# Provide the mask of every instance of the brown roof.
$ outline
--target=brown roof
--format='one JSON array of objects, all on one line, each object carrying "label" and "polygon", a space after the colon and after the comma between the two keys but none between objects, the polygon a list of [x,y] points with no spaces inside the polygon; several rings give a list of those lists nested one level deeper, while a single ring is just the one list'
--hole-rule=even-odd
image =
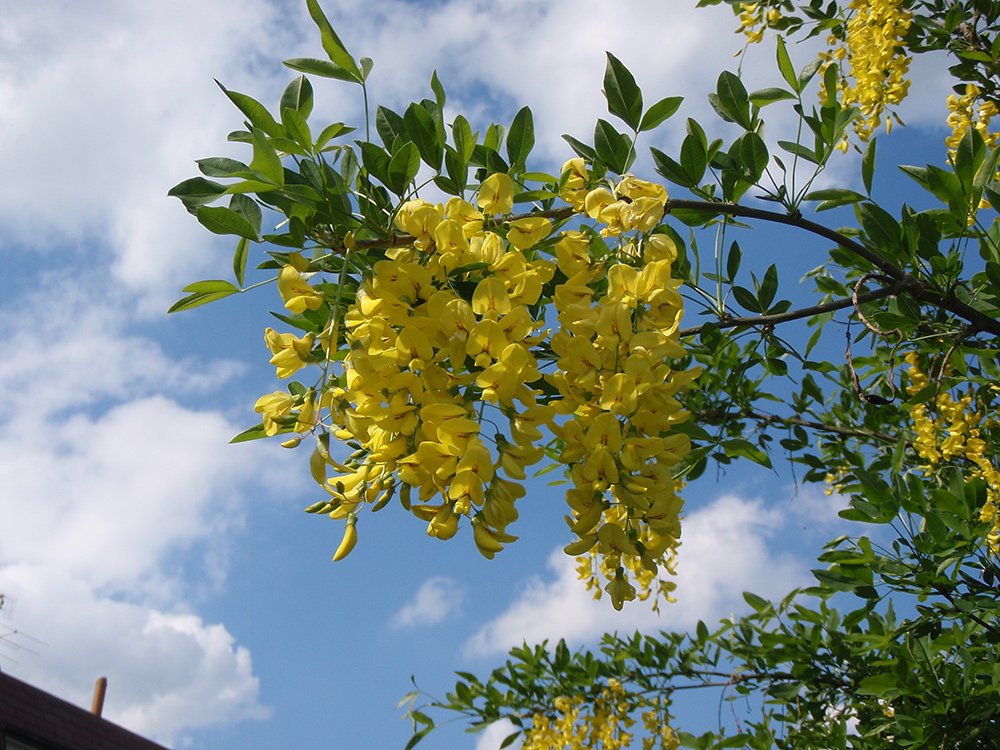
[{"label": "brown roof", "polygon": [[0,749],[3,745],[2,738],[8,736],[36,744],[48,750],[167,750],[163,746],[142,737],[66,701],[0,672]]}]

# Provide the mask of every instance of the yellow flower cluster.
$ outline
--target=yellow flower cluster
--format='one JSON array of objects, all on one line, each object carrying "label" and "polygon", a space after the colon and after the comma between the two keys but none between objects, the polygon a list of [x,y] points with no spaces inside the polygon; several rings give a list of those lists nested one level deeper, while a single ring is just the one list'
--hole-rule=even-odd
[{"label": "yellow flower cluster", "polygon": [[[685,354],[677,335],[683,304],[671,271],[677,250],[667,235],[653,234],[640,243],[622,243],[618,256],[598,261],[591,256],[589,238],[581,232],[567,232],[556,246],[557,265],[567,281],[556,287],[554,296],[560,328],[551,338],[551,349],[558,357],[558,369],[551,379],[562,397],[555,405],[563,419],[552,430],[563,441],[559,461],[567,467],[573,486],[566,495],[573,514],[569,527],[581,539],[565,548],[570,555],[594,550],[607,581],[605,589],[616,609],[637,595],[624,570],[638,572],[648,597],[649,579],[658,572],[657,561],[670,561],[680,537],[679,515],[681,504],[671,470],[690,449],[688,437],[671,429],[688,416],[675,397],[697,374],[697,370],[674,372],[668,362]],[[617,235],[631,231],[647,232],[661,221],[667,196],[662,187],[626,177],[611,191],[602,187],[589,192],[584,202],[587,215],[604,225],[601,235]],[[600,571],[592,565],[584,576],[600,596],[594,576]],[[603,294],[595,294],[599,281]],[[664,584],[665,595],[673,584]]]},{"label": "yellow flower cluster", "polygon": [[779,8],[775,7],[768,8],[765,3],[759,2],[755,3],[740,3],[735,9],[738,13],[740,25],[736,32],[744,34],[749,44],[759,43],[763,38],[765,30],[773,25],[781,19],[781,13]]},{"label": "yellow flower cluster", "polygon": [[[991,120],[998,114],[997,106],[994,102],[982,99],[980,90],[975,84],[966,84],[965,94],[961,96],[954,94],[949,95],[947,102],[949,112],[947,123],[952,132],[945,140],[950,160],[954,162],[958,147],[970,128],[974,128],[982,137],[987,147],[992,148],[1000,138],[1000,131],[990,131]],[[978,209],[985,209],[990,207],[989,201],[982,197]],[[970,211],[969,224],[974,222],[975,212]],[[996,177],[1000,178],[1000,171]]]},{"label": "yellow flower cluster", "polygon": [[[553,238],[553,222],[544,216],[511,217],[516,186],[510,175],[493,173],[479,188],[475,205],[456,197],[441,205],[414,198],[398,207],[394,224],[409,239],[371,267],[342,320],[347,351],[330,351],[335,335],[297,337],[268,329],[264,337],[279,377],[288,377],[311,363],[323,366],[324,376],[312,390],[264,395],[255,406],[269,435],[290,429],[303,434],[317,428],[355,449],[343,463],[332,458],[328,440],[319,440],[311,465],[313,476],[330,497],[308,509],[351,521],[366,504],[379,509],[398,493],[402,506],[427,523],[429,535],[445,540],[457,534],[463,516],[470,521],[478,550],[489,559],[515,538],[506,529],[517,517],[527,471],[549,453],[565,467],[573,485],[565,496],[573,514],[566,519],[577,538],[566,550],[569,555],[593,554],[600,564],[615,608],[637,595],[626,571],[636,574],[645,597],[662,565],[670,573],[680,533],[681,504],[672,470],[690,448],[688,437],[673,430],[687,416],[676,396],[697,374],[672,370],[671,362],[686,354],[677,337],[683,303],[671,271],[677,252],[669,236],[652,232],[662,221],[667,195],[662,187],[627,175],[615,184],[595,186],[582,158],[565,164],[559,193],[584,223]],[[309,281],[308,262],[294,253],[278,275],[278,290],[290,311],[319,310],[325,298]]]},{"label": "yellow flower cluster", "polygon": [[[532,726],[525,734],[522,750],[620,750],[630,747],[635,735],[630,731],[636,723],[631,714],[635,707],[631,704],[621,683],[613,677],[595,699],[586,704],[582,696],[555,698],[552,716],[536,712],[532,718]],[[678,750],[679,738],[670,724],[666,705],[658,698],[642,715],[642,724],[647,733],[642,739],[642,750]]]},{"label": "yellow flower cluster", "polygon": [[[993,454],[983,437],[984,429],[993,426],[993,419],[984,419],[982,410],[974,406],[974,399],[971,392],[956,400],[948,391],[942,391],[929,403],[914,404],[909,409],[916,435],[914,446],[921,459],[925,461],[924,471],[933,472],[943,463],[963,458],[972,464],[971,477],[981,478],[987,486],[987,499],[981,511],[981,520],[992,525],[987,537],[987,545],[994,554],[1000,554],[1000,472],[993,463]],[[930,379],[920,366],[918,354],[912,352],[907,355],[910,383],[907,389],[912,396],[930,385]]]},{"label": "yellow flower cluster", "polygon": [[[868,140],[876,128],[881,125],[883,116],[887,109],[900,103],[906,97],[909,87],[908,73],[910,60],[903,45],[903,39],[911,24],[912,14],[905,9],[903,0],[851,0],[849,7],[853,11],[847,23],[846,46],[833,50],[832,57],[838,59],[846,57],[853,85],[842,79],[840,87],[841,100],[844,105],[857,105],[861,116],[855,123],[855,131],[862,140]],[[891,131],[893,115],[885,119],[887,131]],[[846,140],[841,147],[846,150]]]},{"label": "yellow flower cluster", "polygon": [[949,114],[947,122],[953,133],[946,139],[946,144],[952,157],[970,127],[975,128],[980,134],[988,147],[992,147],[1000,137],[1000,132],[990,130],[991,119],[998,114],[996,103],[982,100],[980,89],[975,85],[970,83],[966,84],[965,95],[950,94],[947,100]]},{"label": "yellow flower cluster", "polygon": [[[394,249],[388,259],[377,262],[345,318],[349,350],[345,358],[344,387],[333,390],[335,437],[359,444],[361,456],[324,484],[331,496],[328,512],[338,517],[356,512],[360,505],[401,483],[404,503],[413,514],[428,522],[428,534],[443,539],[453,537],[463,516],[471,517],[476,545],[489,558],[514,539],[504,531],[518,515],[513,502],[525,494],[522,486],[498,473],[523,480],[526,468],[542,458],[539,427],[551,421],[553,408],[538,401],[543,392],[529,386],[542,378],[532,348],[540,342],[543,323],[530,313],[555,270],[550,260],[529,257],[523,252],[551,233],[551,221],[542,217],[509,221],[506,238],[484,228],[485,214],[510,211],[514,190],[511,178],[497,174],[488,179],[479,193],[478,208],[456,197],[443,206],[415,199],[400,206],[395,225],[414,238],[411,246]],[[483,406],[491,403],[507,421],[507,435],[483,436]],[[410,488],[417,489],[417,503],[409,503]]]}]

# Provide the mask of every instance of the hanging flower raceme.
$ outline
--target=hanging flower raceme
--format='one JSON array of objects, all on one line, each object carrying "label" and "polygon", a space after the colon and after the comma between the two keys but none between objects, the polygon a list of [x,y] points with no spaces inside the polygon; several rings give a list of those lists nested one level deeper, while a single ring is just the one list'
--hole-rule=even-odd
[{"label": "hanging flower raceme", "polygon": [[[984,438],[987,430],[996,429],[996,420],[992,417],[986,418],[978,398],[970,391],[956,399],[946,390],[941,390],[929,401],[910,405],[909,410],[916,436],[913,442],[916,452],[925,463],[923,467],[924,473],[934,473],[942,466],[958,459],[965,459],[969,478],[981,478],[986,486],[986,500],[980,514],[981,520],[991,526],[987,536],[987,547],[995,554],[1000,554],[1000,472],[994,464],[994,456],[987,451],[988,441]],[[914,351],[905,356],[909,369],[910,383],[907,390],[911,396],[921,392],[932,383],[922,368],[919,357]]]},{"label": "hanging flower raceme", "polygon": [[[671,269],[678,253],[669,236],[655,231],[662,221],[667,195],[662,187],[627,175],[614,184],[594,185],[582,158],[565,164],[560,193],[579,216],[579,227],[557,232],[547,215],[510,216],[517,186],[508,174],[492,174],[481,184],[474,204],[456,197],[441,205],[414,198],[398,207],[394,220],[406,243],[390,247],[361,279],[341,321],[331,321],[324,334],[298,337],[268,329],[265,338],[279,377],[288,377],[311,364],[324,369],[318,384],[311,389],[262,397],[256,405],[268,434],[290,431],[318,434],[310,469],[327,496],[307,510],[348,522],[353,541],[359,511],[382,508],[394,498],[425,524],[428,535],[448,540],[467,523],[479,552],[490,558],[515,538],[507,529],[517,519],[528,471],[548,454],[564,467],[572,485],[566,494],[573,542],[565,550],[589,562],[592,586],[601,580],[614,605],[655,591],[668,596],[673,584],[656,576],[671,573],[680,533],[681,502],[674,470],[690,448],[688,438],[673,427],[688,418],[677,397],[697,373],[672,369],[685,352],[677,336],[683,304]],[[325,296],[310,283],[309,263],[294,253],[279,274],[279,292],[289,310],[305,314],[323,307]],[[354,450],[345,460],[335,457],[331,437]]]},{"label": "hanging flower raceme", "polygon": [[[908,74],[910,58],[905,49],[904,40],[912,20],[911,12],[906,9],[904,0],[851,0],[849,6],[851,10],[844,47],[835,48],[829,57],[847,60],[849,78],[841,78],[840,97],[844,106],[855,105],[860,109],[860,116],[855,122],[855,131],[862,140],[868,140],[885,119],[886,131],[891,131],[894,115],[885,116],[886,112],[902,102],[908,93],[909,85]],[[841,147],[847,149],[846,140]],[[837,40],[832,38],[831,43],[836,44]]]},{"label": "hanging flower raceme", "polygon": [[748,44],[755,44],[763,40],[765,30],[780,21],[781,17],[780,7],[768,7],[767,2],[744,3],[734,6],[734,12],[738,14],[740,25],[736,32],[745,35]]},{"label": "hanging flower raceme", "polygon": [[[977,131],[988,148],[993,148],[1000,139],[1000,132],[991,130],[991,120],[998,115],[997,105],[992,101],[984,100],[978,87],[971,83],[966,85],[964,94],[960,96],[956,94],[949,95],[947,102],[949,112],[947,123],[952,132],[945,140],[948,151],[949,159],[954,165],[959,145],[971,128]],[[978,210],[990,208],[990,204],[985,198],[981,198],[979,205],[970,207],[969,224],[973,224]],[[1000,179],[1000,169],[996,175]]]}]

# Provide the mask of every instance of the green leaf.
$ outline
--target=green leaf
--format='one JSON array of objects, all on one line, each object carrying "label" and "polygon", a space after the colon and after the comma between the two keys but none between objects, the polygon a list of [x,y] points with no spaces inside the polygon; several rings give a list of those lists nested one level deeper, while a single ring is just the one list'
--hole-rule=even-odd
[{"label": "green leaf", "polygon": [[871,196],[873,178],[876,161],[876,150],[877,138],[872,137],[866,148],[862,158],[861,170],[863,183],[867,194]]},{"label": "green leaf", "polygon": [[879,697],[893,696],[899,693],[900,686],[899,679],[895,674],[889,673],[880,673],[863,678],[857,688],[857,692],[867,695],[871,695]]},{"label": "green leaf", "polygon": [[430,85],[435,97],[435,101],[440,112],[443,111],[446,101],[446,93],[438,77],[436,70],[433,70]]},{"label": "green leaf", "polygon": [[797,93],[801,93],[802,89],[799,80],[796,75],[782,35],[777,35],[777,63],[779,71],[787,84]]},{"label": "green leaf", "polygon": [[230,201],[229,208],[235,211],[248,221],[253,229],[255,235],[259,235],[261,230],[262,218],[262,213],[259,205],[252,199],[244,195],[233,195]]},{"label": "green leaf", "polygon": [[692,133],[687,135],[682,142],[680,154],[680,165],[684,173],[692,185],[697,185],[703,177],[708,164],[708,159],[705,145],[701,138]]},{"label": "green leaf", "polygon": [[253,140],[253,159],[250,164],[250,169],[269,182],[279,186],[284,186],[284,170],[276,151],[262,131],[256,128],[252,128],[251,133]]},{"label": "green leaf", "polygon": [[798,87],[795,87],[797,91],[801,93],[818,71],[824,62],[817,58],[806,64],[801,70],[798,75]]},{"label": "green leaf", "polygon": [[362,81],[366,81],[374,66],[374,61],[368,57],[361,57],[359,60],[360,67],[362,75]]},{"label": "green leaf", "polygon": [[986,146],[981,134],[973,127],[969,127],[956,150],[954,161],[954,170],[967,194],[971,192],[973,182],[986,156]]},{"label": "green leaf", "polygon": [[175,303],[168,309],[168,313],[172,313],[190,309],[239,293],[240,289],[228,282],[221,280],[209,280],[192,283],[182,290],[191,293]]},{"label": "green leaf", "polygon": [[318,0],[306,0],[307,7],[311,17],[320,30],[323,47],[332,62],[350,73],[354,81],[360,83],[364,82],[364,77],[353,58],[348,52],[323,12]]},{"label": "green leaf", "polygon": [[747,130],[751,129],[751,123],[748,94],[740,78],[729,71],[723,71],[720,75],[717,82],[717,89],[714,97],[710,97],[710,101],[724,120],[737,123]]},{"label": "green leaf", "polygon": [[642,115],[643,104],[641,92],[631,72],[611,53],[607,51],[607,62],[604,77],[604,93],[607,100],[609,112],[620,118],[634,131],[638,131]]},{"label": "green leaf", "polygon": [[233,266],[234,274],[238,284],[242,287],[244,284],[244,280],[249,251],[249,240],[243,236],[237,243],[236,249],[233,259]]},{"label": "green leaf", "polygon": [[595,148],[598,159],[611,170],[619,174],[623,174],[627,171],[632,155],[631,141],[628,136],[618,132],[612,124],[599,118],[595,130]]},{"label": "green leaf", "polygon": [[326,78],[354,82],[358,81],[351,72],[331,62],[312,58],[293,58],[282,61],[284,65],[293,70]]},{"label": "green leaf", "polygon": [[760,448],[752,443],[744,439],[734,438],[735,439],[723,440],[721,446],[727,456],[734,458],[740,457],[748,459],[766,468],[772,468],[772,464],[770,459],[766,453]]},{"label": "green leaf", "polygon": [[241,291],[236,287],[232,283],[224,280],[205,280],[191,283],[183,288],[182,291],[192,293],[224,293],[231,294]]},{"label": "green leaf", "polygon": [[727,259],[727,276],[730,281],[734,280],[738,272],[740,266],[742,255],[741,248],[737,242],[733,241],[730,248]]},{"label": "green leaf", "polygon": [[684,187],[694,187],[697,183],[689,177],[685,169],[678,163],[670,157],[655,147],[650,147],[650,151],[653,157],[656,171],[669,181]]},{"label": "green leaf", "polygon": [[281,97],[280,104],[281,109],[289,108],[294,110],[306,118],[311,114],[314,100],[313,87],[307,78],[303,74],[288,84]]},{"label": "green leaf", "polygon": [[416,146],[408,140],[392,155],[387,167],[388,186],[398,195],[403,196],[409,183],[413,180],[419,170],[420,162],[420,154]]},{"label": "green leaf", "polygon": [[463,161],[467,164],[471,157],[477,141],[477,134],[474,134],[468,121],[463,115],[459,114],[455,118],[452,125],[452,132],[456,151],[461,156]]},{"label": "green leaf", "polygon": [[314,148],[312,136],[307,120],[299,110],[286,107],[281,110],[282,122],[286,132],[291,139],[307,153],[311,153]]},{"label": "green leaf", "polygon": [[251,223],[242,215],[231,208],[202,206],[197,211],[196,216],[198,221],[211,232],[222,235],[234,235],[252,240],[257,240],[257,233]]},{"label": "green leaf", "polygon": [[439,141],[437,127],[433,117],[424,107],[416,103],[411,103],[404,113],[404,122],[408,135],[418,149],[421,157],[434,170],[440,170],[443,153],[443,143]]},{"label": "green leaf", "polygon": [[759,107],[763,107],[769,104],[780,101],[792,99],[796,99],[795,95],[787,90],[776,87],[770,87],[753,91],[748,95],[751,103]]},{"label": "green leaf", "polygon": [[251,441],[267,437],[263,423],[257,425],[241,432],[230,440],[231,444]]},{"label": "green leaf", "polygon": [[506,143],[508,158],[512,166],[516,169],[521,169],[525,167],[527,157],[534,145],[535,141],[533,127],[533,120],[531,111],[528,107],[524,107],[517,112],[512,121],[508,133]]},{"label": "green leaf", "polygon": [[678,110],[684,97],[676,96],[664,98],[653,104],[643,116],[639,128],[639,132],[645,132],[653,129],[670,117]]},{"label": "green leaf", "polygon": [[276,190],[279,188],[272,182],[265,182],[261,180],[250,179],[229,185],[224,192],[229,195],[251,193],[263,193]]},{"label": "green leaf", "polygon": [[761,306],[755,295],[749,290],[741,286],[732,286],[732,293],[737,302],[746,309],[752,312],[761,313],[765,312],[765,308]]},{"label": "green leaf", "polygon": [[522,732],[520,730],[510,734],[505,737],[499,746],[500,750],[508,747],[514,743],[520,736]]},{"label": "green leaf", "polygon": [[821,201],[821,203],[817,208],[818,211],[825,210],[845,205],[853,204],[865,200],[866,196],[851,190],[834,188],[813,191],[804,196],[804,200],[813,201]]},{"label": "green leaf", "polygon": [[756,612],[762,612],[770,606],[769,602],[763,598],[755,594],[748,592],[743,592],[742,595],[747,604]]},{"label": "green leaf", "polygon": [[838,79],[839,69],[836,63],[831,63],[824,72],[824,84],[826,100],[823,103],[823,109],[830,108],[836,111],[837,105],[838,85]]},{"label": "green leaf", "polygon": [[766,145],[761,137],[756,132],[749,132],[738,138],[739,146],[738,152],[740,161],[744,168],[749,174],[750,181],[756,183],[763,174],[769,162],[769,155]]},{"label": "green leaf", "polygon": [[772,303],[777,290],[778,282],[777,269],[775,265],[771,264],[767,269],[757,291],[757,298],[760,305],[764,310],[768,310]]},{"label": "green leaf", "polygon": [[406,127],[403,119],[399,114],[385,106],[380,105],[376,108],[375,121],[376,129],[383,143],[387,149],[391,149],[398,138],[406,138]]},{"label": "green leaf", "polygon": [[179,198],[193,214],[198,207],[212,202],[225,193],[227,186],[201,177],[195,177],[182,181],[169,190],[167,196]]},{"label": "green leaf", "polygon": [[778,140],[777,145],[787,152],[815,164],[819,164],[820,160],[815,152],[795,142]]},{"label": "green leaf", "polygon": [[283,129],[274,118],[262,104],[249,96],[238,92],[228,90],[222,83],[216,81],[217,85],[247,118],[251,125],[262,130],[268,135],[277,137],[284,135]]},{"label": "green leaf", "polygon": [[390,181],[388,175],[390,156],[385,150],[370,142],[359,142],[359,146],[361,151],[362,163],[364,167],[370,175],[384,184],[388,185]]},{"label": "green leaf", "polygon": [[562,134],[562,139],[566,141],[577,155],[589,160],[593,161],[597,159],[597,154],[593,147],[567,134]]},{"label": "green leaf", "polygon": [[196,160],[200,171],[205,175],[209,177],[245,177],[249,176],[249,166],[237,160],[224,157],[213,157]]},{"label": "green leaf", "polygon": [[330,140],[341,135],[345,135],[353,132],[356,128],[344,126],[346,124],[339,122],[335,122],[325,127],[320,133],[313,147],[318,151],[322,150]]},{"label": "green leaf", "polygon": [[879,206],[869,201],[860,205],[860,212],[861,224],[871,242],[878,248],[896,255],[899,251],[901,233],[900,226],[892,216]]}]

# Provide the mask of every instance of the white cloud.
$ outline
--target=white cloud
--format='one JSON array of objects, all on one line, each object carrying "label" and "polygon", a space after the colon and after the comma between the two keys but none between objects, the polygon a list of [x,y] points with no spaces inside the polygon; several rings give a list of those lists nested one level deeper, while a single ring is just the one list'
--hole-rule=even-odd
[{"label": "white cloud", "polygon": [[[36,657],[18,660],[17,675],[54,693],[82,703],[96,675],[106,674],[112,683],[107,716],[136,731],[171,741],[185,729],[264,716],[249,654],[221,624],[209,624],[190,612],[185,602],[194,587],[218,585],[225,576],[225,556],[216,553],[240,522],[239,500],[254,477],[255,449],[224,450],[235,428],[216,413],[191,411],[161,396],[120,403],[97,417],[73,413],[54,420],[16,418],[0,431],[0,516],[4,519],[0,553],[0,590],[18,601],[16,627],[48,644]],[[183,565],[195,560],[198,574],[186,580]]]},{"label": "white cloud", "polygon": [[392,624],[397,627],[407,627],[437,624],[459,611],[465,594],[455,580],[447,577],[436,576],[428,579],[419,587],[412,600],[402,607],[392,618]]},{"label": "white cloud", "polygon": [[0,319],[9,355],[0,362],[0,591],[18,603],[12,626],[49,644],[17,662],[10,671],[48,691],[83,704],[97,675],[107,674],[111,685],[106,715],[134,730],[169,741],[192,728],[265,716],[249,654],[223,624],[204,622],[188,603],[219,588],[226,575],[228,544],[241,525],[245,493],[270,487],[273,481],[260,467],[282,466],[291,457],[270,451],[266,464],[258,459],[265,446],[227,445],[238,428],[217,410],[184,406],[176,397],[218,398],[219,388],[241,369],[232,363],[172,359],[149,337],[127,332],[128,317],[118,294],[97,300],[81,280],[69,284],[44,277],[35,291],[15,297]]},{"label": "white cloud", "polygon": [[[105,399],[123,400],[155,393],[204,394],[245,370],[241,363],[225,360],[203,361],[190,356],[179,360],[168,357],[156,340],[128,332],[133,316],[123,295],[103,291],[99,282],[83,271],[71,281],[43,278],[32,291],[8,300],[11,304],[0,313],[0,330],[7,330],[4,341],[5,350],[15,354],[0,358],[0,404],[0,415],[6,419],[29,413],[35,421],[43,415],[83,407]],[[30,396],[25,391],[30,382]],[[30,397],[30,409],[25,404]]]},{"label": "white cloud", "polygon": [[164,611],[151,606],[100,595],[91,585],[65,569],[49,564],[0,565],[0,589],[17,601],[16,626],[25,633],[43,641],[43,646],[30,642],[37,655],[19,659],[13,674],[83,707],[88,707],[95,678],[102,675],[110,681],[103,716],[136,732],[173,745],[188,729],[269,715],[258,699],[259,681],[253,673],[250,652],[235,644],[233,636],[221,624],[210,624],[190,613]]},{"label": "white cloud", "polygon": [[[157,297],[150,309],[159,309],[178,282],[208,267],[213,238],[188,226],[194,221],[165,194],[170,186],[193,173],[193,160],[225,146],[225,134],[237,126],[241,117],[211,81],[214,75],[238,90],[250,86],[264,99],[281,91],[271,77],[280,69],[280,48],[290,46],[286,26],[279,21],[275,5],[264,0],[220,0],[210,3],[187,0],[164,4],[111,0],[82,4],[63,0],[43,6],[16,4],[6,9],[0,24],[0,102],[5,113],[0,129],[0,155],[7,173],[18,177],[0,185],[0,217],[9,247],[71,245],[90,239],[110,243],[119,277],[134,289]],[[63,263],[66,255],[46,255],[46,259]]]},{"label": "white cloud", "polygon": [[563,638],[574,643],[586,642],[605,632],[691,627],[699,620],[711,622],[743,608],[742,591],[751,591],[766,597],[780,596],[805,581],[804,566],[787,553],[778,551],[773,541],[787,530],[787,514],[758,500],[746,500],[728,494],[689,515],[684,521],[677,576],[676,603],[662,605],[659,617],[643,602],[628,603],[620,614],[613,609],[605,598],[596,602],[577,579],[573,559],[556,549],[549,558],[550,578],[532,578],[507,610],[473,634],[464,645],[464,652],[471,657],[497,655],[525,641],[532,643]]},{"label": "white cloud", "polygon": [[[499,750],[502,743],[507,737],[517,729],[509,719],[504,719],[495,722],[482,731],[478,738],[475,746],[475,750]],[[522,746],[521,738],[518,738],[513,744],[508,746],[514,750]]]}]

